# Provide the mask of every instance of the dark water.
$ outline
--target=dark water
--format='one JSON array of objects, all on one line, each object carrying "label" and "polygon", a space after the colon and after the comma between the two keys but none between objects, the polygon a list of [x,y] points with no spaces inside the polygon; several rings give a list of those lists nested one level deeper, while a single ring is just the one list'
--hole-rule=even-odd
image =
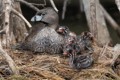
[{"label": "dark water", "polygon": [[79,35],[80,33],[84,31],[88,31],[89,30],[86,22],[82,21],[79,19],[67,19],[69,20],[65,20],[61,22],[62,24],[68,26],[70,29],[72,31]]}]

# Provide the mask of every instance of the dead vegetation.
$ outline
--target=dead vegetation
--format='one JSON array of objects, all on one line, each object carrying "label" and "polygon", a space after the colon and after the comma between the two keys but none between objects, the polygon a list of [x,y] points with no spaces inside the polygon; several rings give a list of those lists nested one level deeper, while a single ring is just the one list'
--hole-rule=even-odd
[{"label": "dead vegetation", "polygon": [[[1,79],[2,80],[37,80],[84,80],[88,79],[93,80],[99,79],[97,80],[120,80],[119,73],[120,73],[119,70],[120,67],[114,71],[113,70],[111,66],[115,61],[116,60],[115,55],[120,53],[114,50],[113,49],[113,48],[106,46],[102,48],[95,46],[94,45],[94,50],[95,50],[93,54],[92,55],[94,59],[94,65],[87,69],[77,70],[70,68],[69,64],[68,63],[69,58],[61,55],[55,54],[57,55],[53,55],[47,54],[41,55],[38,53],[36,54],[35,52],[34,54],[31,52],[26,51],[8,50],[7,51],[15,62],[17,66],[17,70],[18,69],[20,74],[18,75],[11,75],[9,74],[11,70],[10,69],[9,67],[5,67],[7,66],[5,61],[3,60],[5,59],[0,58],[1,59],[1,63],[0,65],[3,67],[0,67]],[[4,71],[3,69],[4,67]]]}]

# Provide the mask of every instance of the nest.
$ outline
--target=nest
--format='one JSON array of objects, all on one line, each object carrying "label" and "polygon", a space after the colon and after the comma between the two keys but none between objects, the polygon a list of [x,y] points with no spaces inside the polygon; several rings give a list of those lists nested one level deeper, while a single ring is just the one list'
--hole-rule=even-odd
[{"label": "nest", "polygon": [[[18,75],[9,75],[5,73],[5,71],[3,72],[2,68],[0,68],[0,73],[2,73],[4,74],[1,74],[1,79],[13,80],[84,80],[88,79],[93,80],[99,79],[97,80],[111,80],[115,79],[116,80],[120,80],[119,71],[119,67],[115,70],[112,69],[111,64],[113,64],[115,61],[114,57],[115,51],[113,51],[113,48],[109,47],[105,47],[101,48],[96,46],[94,46],[94,50],[95,50],[92,56],[94,60],[94,64],[90,67],[86,69],[83,69],[79,70],[73,69],[69,66],[68,61],[69,60],[68,57],[65,57],[61,55],[55,54],[57,55],[51,55],[46,53],[41,55],[39,53],[37,54],[33,54],[32,52],[26,51],[8,50],[6,51],[9,51],[11,57],[12,57],[16,64],[19,70],[20,74]],[[2,63],[1,65],[7,65],[4,61],[4,59],[0,58]],[[10,72],[10,70],[8,68],[4,68],[9,70],[7,72],[11,73]],[[117,55],[117,52],[116,53]]]}]

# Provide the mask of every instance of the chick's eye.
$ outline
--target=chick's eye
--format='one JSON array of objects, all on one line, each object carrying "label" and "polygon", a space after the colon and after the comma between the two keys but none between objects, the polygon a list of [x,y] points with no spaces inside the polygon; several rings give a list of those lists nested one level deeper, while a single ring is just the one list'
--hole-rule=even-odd
[{"label": "chick's eye", "polygon": [[69,53],[72,53],[72,50],[69,50]]}]

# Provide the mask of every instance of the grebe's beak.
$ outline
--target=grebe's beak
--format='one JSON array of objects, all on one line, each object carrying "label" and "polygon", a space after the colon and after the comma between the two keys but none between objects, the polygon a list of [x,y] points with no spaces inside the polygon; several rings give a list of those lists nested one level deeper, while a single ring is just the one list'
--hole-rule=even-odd
[{"label": "grebe's beak", "polygon": [[36,15],[31,18],[31,22],[38,22],[42,20],[43,16],[42,14],[40,15]]}]

